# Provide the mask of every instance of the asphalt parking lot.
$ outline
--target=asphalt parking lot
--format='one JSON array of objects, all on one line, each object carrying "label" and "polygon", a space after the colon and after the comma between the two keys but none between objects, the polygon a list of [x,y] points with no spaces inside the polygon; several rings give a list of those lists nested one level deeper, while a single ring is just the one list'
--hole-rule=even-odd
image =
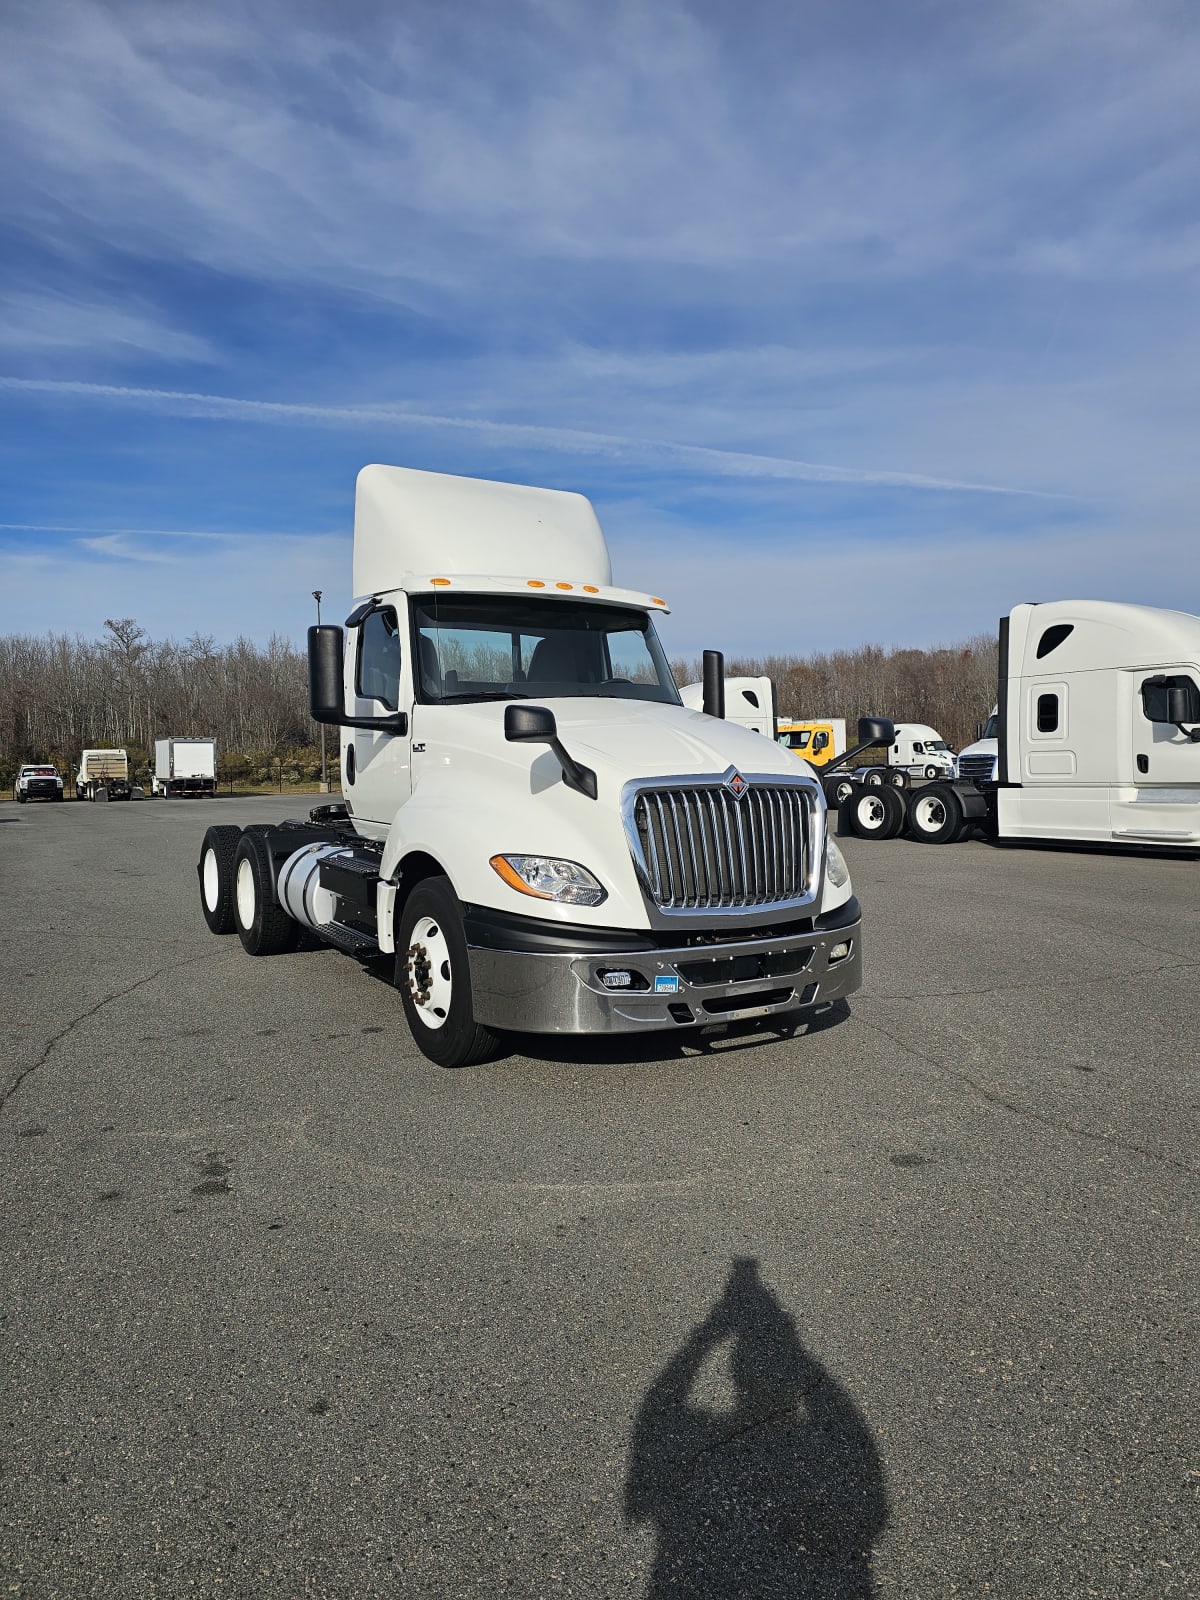
[{"label": "asphalt parking lot", "polygon": [[396,996],[379,973],[325,949],[257,961],[204,928],[193,869],[205,825],[295,815],[294,800],[0,807],[3,1254],[0,1563],[4,1594],[32,1597],[694,1596],[698,1597],[1177,1596],[1200,1594],[1196,1293],[1199,862],[1115,855],[843,841],[867,915],[865,989],[808,1031],[613,1043],[516,1040],[510,1058],[451,1074],[414,1052]]}]

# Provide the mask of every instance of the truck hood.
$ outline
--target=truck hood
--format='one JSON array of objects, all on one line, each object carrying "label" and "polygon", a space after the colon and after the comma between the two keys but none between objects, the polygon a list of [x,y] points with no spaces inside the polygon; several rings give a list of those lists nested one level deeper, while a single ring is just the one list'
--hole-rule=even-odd
[{"label": "truck hood", "polygon": [[[573,698],[537,700],[554,712],[560,740],[574,759],[596,770],[601,789],[619,790],[628,780],[642,778],[720,776],[733,766],[744,774],[811,775],[812,769],[794,754],[761,734],[680,706],[616,699]],[[501,765],[527,771],[546,746],[506,742],[503,731],[505,702],[450,706],[416,706],[412,735],[451,760],[455,751],[471,752],[475,760],[490,756]]]}]

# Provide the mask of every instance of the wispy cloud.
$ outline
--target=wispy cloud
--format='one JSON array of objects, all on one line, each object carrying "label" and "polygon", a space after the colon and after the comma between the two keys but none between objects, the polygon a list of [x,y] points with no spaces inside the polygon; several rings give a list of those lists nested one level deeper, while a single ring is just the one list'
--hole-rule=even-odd
[{"label": "wispy cloud", "polygon": [[723,476],[1060,499],[1065,497],[1040,490],[946,478],[914,472],[849,467],[726,450],[665,440],[651,440],[580,430],[429,413],[396,405],[349,406],[268,401],[193,392],[160,390],[80,382],[0,376],[0,388],[97,401],[138,405],[175,414],[263,422],[462,430],[485,435],[495,442],[510,441],[552,450],[678,467]]},{"label": "wispy cloud", "polygon": [[62,352],[116,355],[128,354],[147,355],[170,362],[213,362],[217,355],[210,341],[174,326],[160,316],[143,307],[82,300],[60,293],[12,290],[0,296],[0,348],[33,356]]}]

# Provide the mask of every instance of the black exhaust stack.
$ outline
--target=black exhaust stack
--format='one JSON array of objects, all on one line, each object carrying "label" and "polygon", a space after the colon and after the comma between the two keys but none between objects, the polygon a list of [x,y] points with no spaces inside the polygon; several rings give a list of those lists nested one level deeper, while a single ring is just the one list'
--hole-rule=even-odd
[{"label": "black exhaust stack", "polygon": [[702,684],[703,688],[702,709],[705,714],[722,719],[725,717],[725,695],[724,660],[722,652],[706,649],[703,653],[703,663]]}]

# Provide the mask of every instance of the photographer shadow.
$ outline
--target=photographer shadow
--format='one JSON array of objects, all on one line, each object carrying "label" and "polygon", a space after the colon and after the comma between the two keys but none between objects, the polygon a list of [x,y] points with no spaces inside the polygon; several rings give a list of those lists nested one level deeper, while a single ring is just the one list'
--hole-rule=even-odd
[{"label": "photographer shadow", "polygon": [[[869,1427],[844,1388],[801,1344],[793,1320],[762,1281],[756,1260],[735,1260],[721,1298],[655,1380],[636,1415],[625,1494],[625,1514],[632,1523],[653,1523],[658,1537],[648,1600],[818,1600],[868,1600],[874,1593],[871,1548],[886,1524],[888,1504],[881,1463]],[[731,1407],[719,1408],[698,1402],[694,1395],[704,1366],[720,1347],[728,1346],[734,1399]]]}]

